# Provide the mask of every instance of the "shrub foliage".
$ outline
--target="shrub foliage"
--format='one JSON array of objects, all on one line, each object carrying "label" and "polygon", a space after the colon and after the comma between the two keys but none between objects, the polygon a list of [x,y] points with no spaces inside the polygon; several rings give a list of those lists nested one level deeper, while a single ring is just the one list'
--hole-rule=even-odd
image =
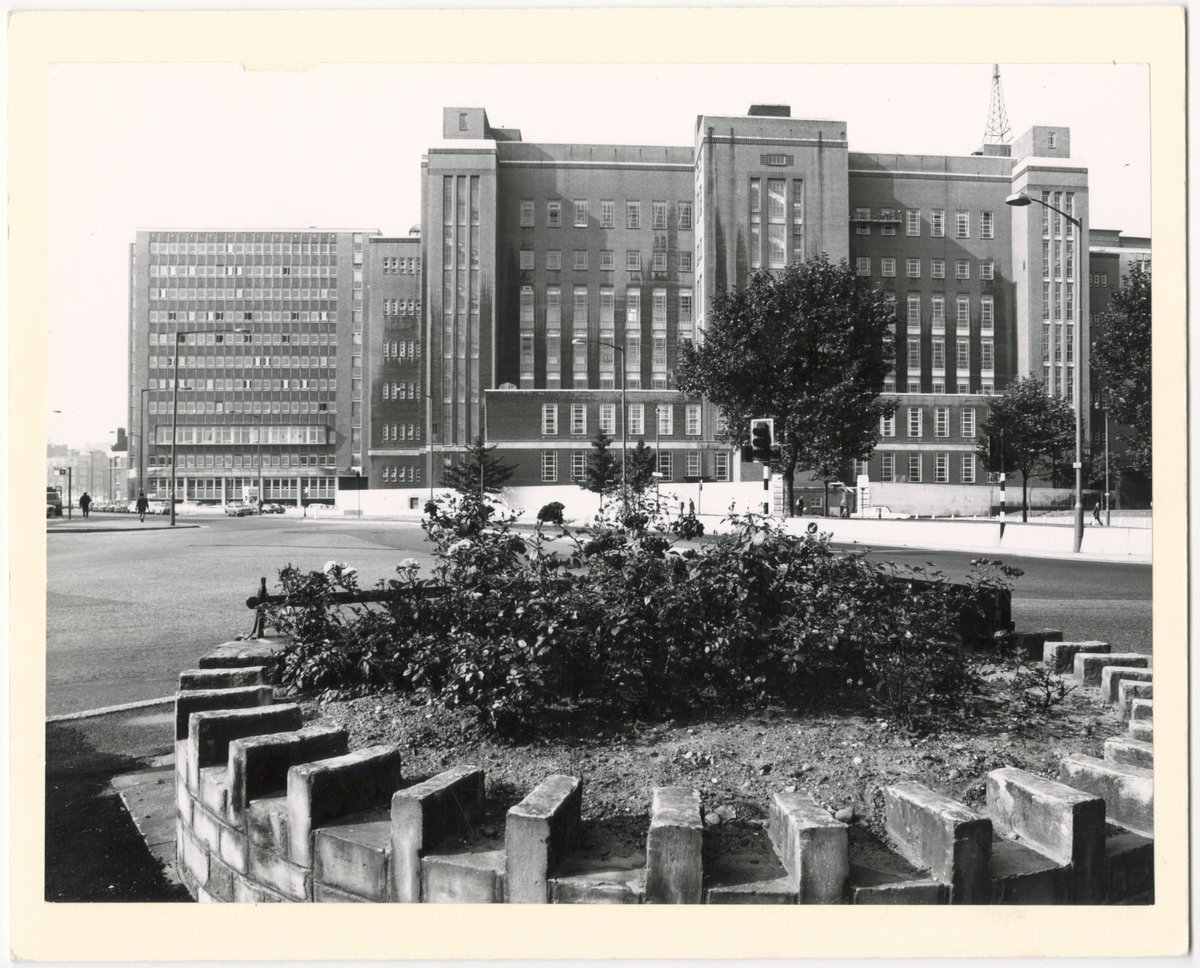
[{"label": "shrub foliage", "polygon": [[834,552],[826,535],[790,536],[758,516],[733,516],[728,531],[699,546],[679,544],[677,535],[691,528],[656,517],[650,507],[599,518],[588,528],[517,534],[510,518],[473,498],[440,502],[423,526],[438,555],[432,576],[423,579],[411,559],[397,567],[397,577],[379,583],[380,603],[338,606],[330,599],[334,592],[359,590],[354,570],[332,562],[320,573],[283,568],[279,580],[289,604],[274,611],[275,624],[293,640],[285,651],[285,682],[298,690],[362,691],[381,688],[412,690],[435,702],[472,707],[488,725],[507,733],[532,730],[551,712],[570,707],[616,717],[683,715],[711,705],[780,702],[799,707],[840,690],[863,695],[896,721],[913,725],[942,710],[960,710],[979,683],[957,639],[961,610],[1020,573],[997,562],[978,561],[967,585],[950,583],[940,572],[890,565],[881,569],[859,553]]}]

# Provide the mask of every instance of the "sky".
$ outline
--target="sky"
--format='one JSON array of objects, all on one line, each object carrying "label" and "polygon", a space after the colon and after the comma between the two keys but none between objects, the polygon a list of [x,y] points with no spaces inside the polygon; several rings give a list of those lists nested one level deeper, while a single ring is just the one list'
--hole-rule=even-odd
[{"label": "sky", "polygon": [[[793,117],[843,119],[852,151],[967,155],[980,146],[988,114],[992,65],[495,65],[327,64],[302,72],[247,71],[239,65],[61,64],[51,68],[49,134],[48,436],[52,443],[107,446],[127,420],[128,246],[139,228],[374,228],[400,235],[419,222],[420,156],[440,135],[443,106],[483,106],[494,126],[520,128],[525,141],[691,145],[697,115],[743,115],[752,103],[790,103]],[[1137,65],[1000,65],[1008,117],[1014,139],[1035,123],[1071,127],[1072,158],[1089,167],[1091,225],[1150,236],[1149,71]]]}]

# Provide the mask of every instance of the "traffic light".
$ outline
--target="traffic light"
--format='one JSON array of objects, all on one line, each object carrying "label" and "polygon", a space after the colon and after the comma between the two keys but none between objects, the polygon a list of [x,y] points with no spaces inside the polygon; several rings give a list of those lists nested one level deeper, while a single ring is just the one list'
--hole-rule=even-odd
[{"label": "traffic light", "polygon": [[1003,435],[991,435],[988,439],[987,471],[998,473],[1004,471]]},{"label": "traffic light", "polygon": [[750,421],[750,444],[755,461],[766,464],[771,462],[774,445],[773,418],[755,418]]}]

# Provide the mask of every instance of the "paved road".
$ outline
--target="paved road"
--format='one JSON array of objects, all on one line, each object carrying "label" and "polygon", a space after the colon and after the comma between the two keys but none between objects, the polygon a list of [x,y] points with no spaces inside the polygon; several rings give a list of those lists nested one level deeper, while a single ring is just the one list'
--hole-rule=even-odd
[{"label": "paved road", "polygon": [[[419,525],[399,522],[302,520],[291,516],[180,519],[197,527],[162,530],[51,534],[48,538],[47,712],[53,715],[171,694],[181,669],[191,667],[202,652],[250,628],[251,616],[243,601],[256,590],[260,575],[273,583],[279,568],[289,562],[303,568],[319,568],[331,558],[356,565],[365,585],[390,575],[401,558],[416,557],[426,574],[432,560]],[[1027,571],[1015,592],[1014,617],[1019,628],[1057,627],[1069,638],[1102,638],[1139,651],[1150,651],[1150,566],[1006,557]],[[965,570],[971,555],[959,552],[932,552],[897,549],[877,552],[878,556],[901,561],[933,561],[953,575]],[[103,526],[107,515],[96,514],[88,524]],[[129,517],[116,515],[117,524],[129,527]]]}]

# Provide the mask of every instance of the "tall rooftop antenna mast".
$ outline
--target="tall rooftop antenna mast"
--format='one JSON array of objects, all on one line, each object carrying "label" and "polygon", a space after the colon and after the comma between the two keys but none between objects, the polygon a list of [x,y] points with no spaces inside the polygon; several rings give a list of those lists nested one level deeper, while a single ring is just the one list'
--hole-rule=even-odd
[{"label": "tall rooftop antenna mast", "polygon": [[1011,142],[1011,134],[1003,97],[998,63],[994,64],[993,69],[989,110],[983,143],[1007,145]]}]

